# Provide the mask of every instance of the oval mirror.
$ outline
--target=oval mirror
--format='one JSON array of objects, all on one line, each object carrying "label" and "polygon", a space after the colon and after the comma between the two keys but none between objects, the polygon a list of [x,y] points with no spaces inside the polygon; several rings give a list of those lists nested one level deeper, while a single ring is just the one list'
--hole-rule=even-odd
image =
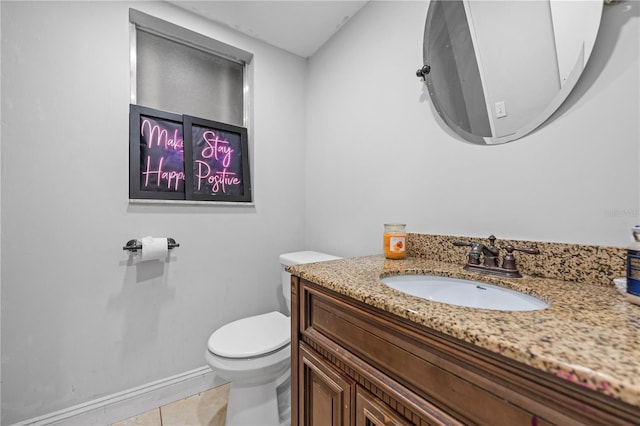
[{"label": "oval mirror", "polygon": [[431,0],[425,26],[423,52],[424,66],[417,74],[424,77],[433,106],[445,123],[466,141],[481,144],[500,144],[521,138],[538,127],[562,104],[577,82],[593,49],[602,14],[603,2],[590,0],[534,0],[512,1],[456,0]]}]

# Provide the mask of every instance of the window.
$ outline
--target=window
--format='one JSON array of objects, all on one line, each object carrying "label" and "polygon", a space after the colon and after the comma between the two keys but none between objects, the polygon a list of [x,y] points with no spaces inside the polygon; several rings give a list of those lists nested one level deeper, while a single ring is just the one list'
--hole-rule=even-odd
[{"label": "window", "polygon": [[[228,124],[238,133],[244,133],[244,156],[243,161],[248,173],[248,155],[246,145],[246,136],[250,121],[249,106],[250,92],[251,54],[242,50],[130,8],[129,12],[131,47],[131,123],[147,122],[140,118],[140,111],[152,112],[162,117],[165,112],[170,118],[169,122],[177,123],[186,144],[192,135],[182,134],[184,117],[190,117],[187,122],[203,120],[218,129]],[[189,185],[189,175],[199,183],[196,170],[190,169],[194,161],[201,165],[194,157],[184,158],[185,154],[194,154],[190,147],[180,148],[179,154],[185,161],[183,173],[176,168],[178,175],[184,181],[177,185],[175,179],[162,190],[154,190],[144,184],[148,182],[148,174],[144,180],[142,171],[154,170],[155,175],[159,176],[164,163],[149,165],[152,158],[145,154],[145,148],[133,146],[140,143],[140,132],[144,130],[132,128],[131,135],[138,134],[136,142],[130,136],[130,187],[138,188],[130,192],[130,199],[183,199],[251,201],[250,180],[243,182],[244,193],[233,197],[226,194],[200,194],[198,199]],[[210,171],[227,177],[229,170],[225,169]],[[172,150],[181,143],[171,140]],[[184,131],[192,131],[185,127]],[[158,182],[158,187],[164,186]]]},{"label": "window", "polygon": [[239,126],[248,127],[248,101],[251,54],[242,50],[138,11],[130,9],[131,33],[131,64],[132,70],[131,103],[175,113],[182,113]]}]

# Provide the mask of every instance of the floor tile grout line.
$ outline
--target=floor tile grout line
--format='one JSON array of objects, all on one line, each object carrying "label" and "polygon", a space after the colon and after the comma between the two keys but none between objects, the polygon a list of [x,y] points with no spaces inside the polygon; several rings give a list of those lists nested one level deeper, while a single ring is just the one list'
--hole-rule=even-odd
[{"label": "floor tile grout line", "polygon": [[[226,413],[226,407],[228,403],[228,384],[212,388],[206,391],[199,392],[195,394],[149,410],[150,412],[154,412],[159,416],[154,419],[152,425],[149,421],[148,426],[164,426],[164,415],[168,416],[167,422],[172,425],[172,420],[175,415],[179,417],[194,409],[183,406],[179,409],[179,413],[174,410],[174,407],[182,402],[194,399],[200,400],[211,392],[216,393],[217,390],[221,391],[225,391],[225,389],[219,389],[226,386],[226,392],[225,392],[214,399],[223,399],[222,406],[218,406],[219,402],[209,405],[217,407],[212,419],[217,419],[215,425],[223,425],[224,422],[219,415],[220,409],[224,409]],[[146,413],[143,412],[112,426],[124,426],[127,420],[135,421],[140,419],[135,419]],[[191,419],[193,423],[189,423],[193,426],[200,425],[199,420]],[[188,413],[187,414],[190,418],[193,416]],[[186,418],[179,421],[185,422]],[[197,413],[197,407],[194,407]],[[185,425],[188,423],[181,423]]]}]

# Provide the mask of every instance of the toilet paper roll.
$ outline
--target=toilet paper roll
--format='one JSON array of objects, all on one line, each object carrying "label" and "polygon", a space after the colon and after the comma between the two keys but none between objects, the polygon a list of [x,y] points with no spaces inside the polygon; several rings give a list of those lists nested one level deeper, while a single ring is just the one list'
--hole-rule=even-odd
[{"label": "toilet paper roll", "polygon": [[168,255],[168,249],[167,238],[156,238],[148,236],[141,239],[142,250],[141,261],[156,260],[165,259]]}]

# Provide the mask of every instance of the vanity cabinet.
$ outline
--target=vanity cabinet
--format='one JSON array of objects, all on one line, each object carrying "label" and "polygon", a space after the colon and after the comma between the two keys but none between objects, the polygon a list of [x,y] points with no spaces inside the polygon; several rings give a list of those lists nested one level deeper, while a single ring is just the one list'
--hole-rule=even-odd
[{"label": "vanity cabinet", "polygon": [[571,425],[586,424],[623,425],[640,424],[640,409],[584,387],[494,353],[348,297],[293,275],[292,285],[292,424],[303,426],[352,425],[462,425],[475,424],[496,426],[503,425]]}]

